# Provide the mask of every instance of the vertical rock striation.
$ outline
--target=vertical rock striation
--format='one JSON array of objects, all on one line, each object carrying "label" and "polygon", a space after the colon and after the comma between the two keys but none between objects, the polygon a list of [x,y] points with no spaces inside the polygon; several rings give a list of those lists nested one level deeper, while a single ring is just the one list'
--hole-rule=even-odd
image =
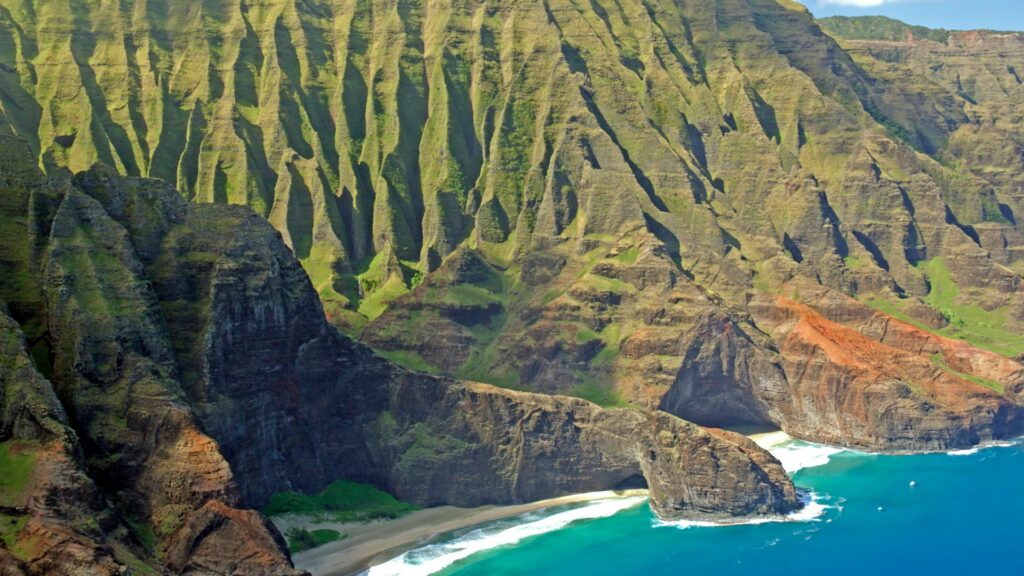
[{"label": "vertical rock striation", "polygon": [[[654,510],[663,516],[740,517],[788,512],[798,506],[794,489],[778,462],[740,438],[705,430],[666,414],[603,409],[582,400],[510,392],[407,371],[380,358],[331,327],[310,281],[276,230],[244,207],[188,204],[163,182],[120,177],[107,168],[45,178],[31,170],[19,171],[16,153],[6,171],[3,222],[15,234],[0,254],[4,282],[2,296],[17,304],[10,317],[4,316],[0,446],[16,458],[36,459],[27,483],[0,502],[15,547],[4,549],[2,561],[18,570],[77,570],[114,574],[144,563],[183,573],[295,575],[280,535],[253,507],[281,490],[317,491],[341,477],[370,482],[417,503],[472,505],[515,502],[641,482],[651,487]],[[31,337],[33,358],[25,351]]]}]

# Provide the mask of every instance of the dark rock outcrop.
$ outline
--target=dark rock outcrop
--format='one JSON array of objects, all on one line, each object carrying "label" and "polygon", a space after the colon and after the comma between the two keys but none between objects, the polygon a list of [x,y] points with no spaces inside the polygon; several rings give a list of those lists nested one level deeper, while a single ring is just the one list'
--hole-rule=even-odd
[{"label": "dark rock outcrop", "polygon": [[[178,335],[179,358],[187,392],[206,430],[218,441],[248,501],[258,505],[274,492],[291,489],[313,492],[342,477],[371,482],[415,503],[473,505],[527,501],[581,491],[612,488],[631,477],[644,476],[653,487],[652,505],[664,516],[720,513],[733,516],[789,511],[796,505],[792,486],[769,456],[755,464],[737,445],[665,415],[650,419],[635,411],[606,411],[583,401],[508,392],[410,372],[391,365],[345,337],[327,323],[310,282],[272,228],[245,209],[216,206],[189,206],[167,231],[161,247],[147,265],[170,332]],[[445,264],[438,277],[460,284],[485,285],[494,273],[469,254]],[[82,188],[117,205],[132,186],[123,187],[120,179],[93,171],[76,178]],[[726,487],[742,476],[750,494]],[[723,463],[721,475],[709,471],[712,455]],[[663,455],[659,460],[644,460],[654,453]]]},{"label": "dark rock outcrop", "polygon": [[[451,503],[467,506],[496,502],[505,503],[539,500],[567,493],[615,488],[641,478],[650,489],[652,507],[661,517],[737,517],[753,514],[778,514],[796,508],[796,495],[778,462],[741,435],[704,429],[659,411],[650,413],[629,409],[603,409],[583,400],[510,391],[486,385],[448,382],[408,375],[394,383],[388,411],[381,414],[369,435],[369,445],[376,461],[389,462],[388,483],[403,498],[428,504]],[[747,489],[734,490],[734,483]]]},{"label": "dark rock outcrop", "polygon": [[[7,185],[4,217],[25,228],[10,239],[11,248],[3,262],[5,273],[17,276],[22,288],[33,285],[41,296],[35,306],[24,306],[24,291],[6,290],[2,296],[19,302],[19,321],[33,330],[43,330],[34,364],[49,376],[42,382],[55,393],[74,442],[63,440],[63,450],[73,455],[79,488],[71,489],[66,468],[59,466],[42,480],[66,485],[52,497],[60,508],[78,511],[82,525],[90,515],[88,490],[100,490],[112,499],[117,518],[93,528],[90,537],[101,539],[119,526],[137,545],[135,552],[121,552],[115,562],[132,564],[133,554],[167,563],[170,542],[200,538],[215,550],[229,543],[218,539],[237,536],[241,531],[228,529],[200,535],[190,532],[203,526],[192,518],[210,503],[239,513],[224,515],[222,525],[243,520],[242,499],[230,466],[211,437],[205,433],[183,393],[177,375],[177,363],[167,336],[158,303],[140,258],[180,214],[181,200],[163,186],[152,182],[124,182],[124,188],[92,196],[63,173],[48,180],[38,176]],[[264,552],[230,559],[231,569],[251,574],[297,575],[272,526],[249,522],[252,544]],[[62,544],[76,541],[63,535],[40,548],[57,554],[70,553]],[[23,370],[4,387],[15,390],[29,386],[37,387]],[[44,539],[31,519],[18,538]],[[13,411],[12,431],[25,435],[26,418]],[[31,556],[32,547],[25,547],[22,554]],[[103,169],[92,176],[101,179]]]},{"label": "dark rock outcrop", "polygon": [[[125,568],[109,548],[118,538],[106,536],[123,528],[108,510],[102,495],[85,472],[76,434],[68,425],[67,417],[49,383],[35,368],[25,349],[23,335],[17,323],[7,315],[6,307],[0,302],[0,450],[4,451],[7,461],[29,463],[20,472],[5,470],[5,482],[0,494],[0,531],[15,544],[10,551],[0,544],[0,574],[54,574],[112,576],[122,574]],[[123,557],[132,555],[127,544],[121,543]]]},{"label": "dark rock outcrop", "polygon": [[682,365],[672,385],[660,400],[660,409],[672,414],[685,415],[690,420],[709,426],[769,426],[775,424],[772,418],[776,405],[785,401],[789,391],[786,376],[780,363],[767,350],[771,349],[771,341],[753,326],[740,324],[721,314],[705,317],[685,339],[690,342],[683,355]]}]

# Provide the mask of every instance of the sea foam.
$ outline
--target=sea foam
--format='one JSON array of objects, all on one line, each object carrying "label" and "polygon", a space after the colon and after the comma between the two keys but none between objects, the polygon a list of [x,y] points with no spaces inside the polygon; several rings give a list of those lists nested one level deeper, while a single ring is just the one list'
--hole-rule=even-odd
[{"label": "sea foam", "polygon": [[658,519],[654,521],[654,527],[671,527],[681,529],[739,526],[784,522],[805,522],[818,521],[831,508],[838,508],[821,503],[821,497],[812,492],[800,492],[802,506],[799,510],[787,515],[766,516],[738,521],[716,521],[682,520],[667,521]]},{"label": "sea foam", "polygon": [[768,451],[780,461],[787,473],[792,474],[802,469],[820,466],[827,464],[831,457],[847,450],[835,447],[795,440],[784,432],[774,432],[750,437],[759,445]]},{"label": "sea foam", "polygon": [[[508,522],[490,524],[454,539],[409,551],[386,562],[372,567],[365,574],[369,576],[425,576],[441,571],[456,562],[477,553],[497,547],[514,545],[527,538],[562,529],[576,521],[608,517],[646,502],[647,496],[615,497],[613,492],[598,495],[586,505],[548,515],[542,511],[520,516],[521,523],[510,526]],[[843,449],[796,440],[783,432],[756,435],[752,439],[779,459],[787,473],[792,474],[801,469],[825,465],[833,455],[840,453]],[[655,520],[655,526],[666,526],[679,528],[712,527],[742,524],[760,524],[774,522],[806,522],[818,520],[831,507],[820,502],[818,496],[812,493],[802,493],[803,507],[790,515],[757,518],[732,523],[688,520],[674,521]]]},{"label": "sea foam", "polygon": [[[453,540],[428,546],[407,552],[382,564],[372,567],[365,573],[369,576],[424,576],[438,572],[457,561],[482,551],[502,546],[514,545],[527,538],[562,529],[573,522],[608,517],[646,502],[647,496],[629,496],[597,500],[583,506],[559,512],[509,527],[505,522],[475,530]],[[534,518],[537,514],[530,514],[522,518]]]},{"label": "sea foam", "polygon": [[992,448],[998,448],[1011,447],[1021,443],[1024,439],[1019,438],[1013,441],[994,441],[981,444],[968,449],[950,451],[945,454],[952,456],[967,456],[975,454],[982,450]]}]

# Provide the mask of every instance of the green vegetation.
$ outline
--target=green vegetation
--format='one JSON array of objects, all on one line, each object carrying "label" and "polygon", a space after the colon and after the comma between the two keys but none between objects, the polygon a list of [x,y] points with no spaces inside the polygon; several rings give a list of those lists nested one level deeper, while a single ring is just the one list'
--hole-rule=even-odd
[{"label": "green vegetation", "polygon": [[570,395],[586,400],[603,407],[625,407],[629,406],[622,393],[609,384],[598,383],[590,380],[588,380],[583,383],[573,388]]},{"label": "green vegetation", "polygon": [[926,325],[915,320],[902,311],[901,305],[903,301],[895,301],[883,298],[874,297],[863,300],[865,304],[881,312],[926,331],[938,334],[938,332]]},{"label": "green vegetation", "polygon": [[617,262],[628,265],[634,264],[637,260],[640,253],[640,249],[634,246],[621,253],[614,257]]},{"label": "green vegetation", "polygon": [[24,515],[11,515],[0,512],[0,540],[7,549],[14,551],[17,556],[18,548],[16,544],[18,536],[27,522],[28,517]]},{"label": "green vegetation", "polygon": [[388,304],[393,300],[408,292],[408,288],[400,278],[394,277],[387,279],[381,286],[374,286],[374,291],[360,303],[359,312],[370,320],[377,319],[386,309]]},{"label": "green vegetation", "polygon": [[[928,28],[924,26],[907,24],[899,20],[883,16],[875,16],[838,16],[826,17],[818,19],[819,25],[834,37],[851,40],[904,41],[911,34],[915,40],[929,40],[941,43],[946,43],[952,33],[952,30]],[[1007,33],[988,30],[986,32]]]},{"label": "green vegetation", "polygon": [[304,528],[292,528],[287,534],[287,538],[289,550],[293,553],[297,553],[324,545],[331,542],[347,539],[347,535],[332,529],[320,529],[308,530]]},{"label": "green vegetation", "polygon": [[916,25],[910,25],[898,20],[882,16],[864,16],[860,17],[834,16],[817,20],[825,30],[837,37],[853,40],[871,40],[904,41],[910,33],[916,40],[926,39],[944,43],[949,39],[950,31],[942,29],[933,29]]},{"label": "green vegetation", "polygon": [[438,373],[438,368],[431,364],[415,351],[399,350],[390,351],[384,350],[380,350],[376,352],[381,356],[405,368],[416,371],[430,373]]},{"label": "green vegetation", "polygon": [[402,456],[401,466],[407,466],[415,470],[418,462],[433,462],[440,456],[461,452],[469,447],[468,443],[462,440],[446,434],[440,435],[435,435],[422,424],[417,424],[406,434],[412,438],[412,443]]},{"label": "green vegetation", "polygon": [[974,346],[1009,357],[1024,353],[1024,336],[1009,331],[1004,328],[1009,310],[1001,308],[990,311],[974,304],[962,304],[959,299],[960,290],[941,257],[918,263],[917,267],[929,281],[931,289],[924,301],[940,312],[950,323],[942,329],[935,329],[915,320],[903,311],[906,301],[877,298],[864,299],[866,304],[884,313],[911,324],[921,329],[935,334],[965,341]]},{"label": "green vegetation", "polygon": [[864,261],[857,257],[850,255],[843,259],[845,266],[852,271],[857,271],[866,268],[866,264]]},{"label": "green vegetation", "polygon": [[429,300],[459,306],[480,306],[499,302],[502,300],[491,291],[479,286],[470,284],[458,284],[448,287],[441,295],[433,294]]},{"label": "green vegetation", "polygon": [[338,275],[334,270],[333,265],[339,258],[339,254],[336,249],[320,244],[314,244],[308,257],[302,260],[301,263],[322,300],[328,314],[340,314],[358,298],[358,292],[355,288],[355,283],[351,277],[346,278]]},{"label": "green vegetation", "polygon": [[130,573],[134,575],[145,576],[157,576],[162,573],[139,558],[135,553],[122,543],[115,540],[111,540],[110,545],[116,559],[120,562],[127,565],[131,571]]},{"label": "green vegetation", "polygon": [[331,484],[323,491],[315,495],[308,495],[290,491],[273,494],[262,512],[268,515],[276,515],[293,513],[313,516],[323,520],[330,520],[339,522],[364,521],[381,518],[395,518],[418,508],[413,505],[399,501],[392,496],[369,485],[345,480],[340,480]]},{"label": "green vegetation", "polygon": [[600,335],[589,328],[585,327],[580,327],[576,335],[576,341],[580,343],[585,343],[600,337],[598,336]]},{"label": "green vegetation", "polygon": [[28,446],[24,442],[8,441],[0,444],[0,493],[0,506],[10,506],[15,504],[20,498],[30,478],[35,466],[37,455],[34,451],[28,450]]},{"label": "green vegetation", "polygon": [[577,282],[576,287],[597,290],[607,291],[620,294],[636,292],[636,289],[632,285],[615,278],[611,278],[594,274],[587,274]]},{"label": "green vegetation", "polygon": [[156,539],[154,531],[146,522],[135,519],[129,514],[122,514],[131,531],[142,545],[149,551],[156,551]]},{"label": "green vegetation", "polygon": [[919,269],[925,274],[931,285],[931,290],[925,301],[941,312],[949,320],[949,326],[939,331],[943,335],[963,340],[975,346],[1007,356],[1013,356],[1024,352],[1024,336],[1010,332],[1004,329],[1009,310],[1002,308],[990,311],[974,304],[964,304],[958,299],[959,289],[943,260],[939,258],[917,264]]},{"label": "green vegetation", "polygon": [[945,360],[942,354],[937,353],[930,356],[931,361],[948,373],[952,375],[989,389],[1001,394],[1005,393],[1005,387],[1002,383],[970,374],[957,371],[951,368]]},{"label": "green vegetation", "polygon": [[485,383],[504,388],[519,390],[523,389],[519,375],[514,366],[508,363],[503,363],[496,340],[492,340],[485,347],[471,350],[469,357],[463,366],[453,374],[458,378]]}]

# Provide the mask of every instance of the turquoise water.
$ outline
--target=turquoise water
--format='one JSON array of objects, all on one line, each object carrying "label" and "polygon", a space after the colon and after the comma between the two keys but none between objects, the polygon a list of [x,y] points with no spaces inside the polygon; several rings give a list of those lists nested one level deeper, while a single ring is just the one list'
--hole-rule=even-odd
[{"label": "turquoise water", "polygon": [[[793,476],[797,486],[811,490],[824,509],[815,519],[744,525],[683,528],[658,522],[646,504],[618,500],[619,512],[607,509],[608,502],[520,518],[451,537],[444,542],[408,554],[401,574],[435,572],[447,576],[568,575],[749,574],[753,573],[898,574],[1024,574],[1024,488],[1024,447],[1018,444],[961,455],[880,456],[846,452],[831,455],[827,464],[799,470]],[[453,561],[451,543],[483,543],[461,559]],[[570,514],[605,517],[580,519],[559,528],[553,518]],[[431,558],[449,565],[440,572],[426,568]],[[505,540],[515,545],[491,547]],[[519,530],[518,538],[508,535]]]}]

